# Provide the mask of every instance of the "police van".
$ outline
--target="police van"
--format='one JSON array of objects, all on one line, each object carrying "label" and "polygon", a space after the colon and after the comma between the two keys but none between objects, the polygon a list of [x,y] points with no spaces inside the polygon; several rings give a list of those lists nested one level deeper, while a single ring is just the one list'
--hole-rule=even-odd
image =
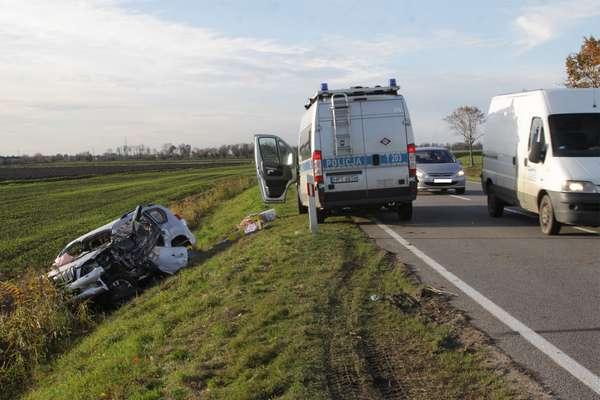
[{"label": "police van", "polygon": [[316,185],[316,202],[319,222],[324,221],[325,217],[341,209],[375,208],[385,206],[395,208],[401,220],[410,220],[412,216],[412,201],[416,199],[417,190],[415,148],[413,133],[407,105],[394,79],[390,79],[388,86],[363,87],[357,86],[348,89],[330,90],[325,82],[307,102],[300,126],[297,152],[276,135],[255,135],[255,157],[258,180],[264,202],[284,202],[287,189],[294,181],[298,188],[298,206],[300,214],[307,212],[309,188],[307,177],[312,176]]}]

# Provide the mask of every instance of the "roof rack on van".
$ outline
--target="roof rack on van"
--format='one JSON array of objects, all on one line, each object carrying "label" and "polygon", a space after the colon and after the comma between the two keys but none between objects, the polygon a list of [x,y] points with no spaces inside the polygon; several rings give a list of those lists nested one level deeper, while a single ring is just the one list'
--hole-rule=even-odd
[{"label": "roof rack on van", "polygon": [[309,98],[307,104],[304,105],[307,110],[315,101],[323,99],[328,99],[337,94],[344,94],[349,97],[356,97],[372,95],[398,95],[398,90],[401,88],[395,84],[395,79],[390,80],[391,86],[380,86],[370,87],[354,86],[348,89],[343,89],[329,90],[326,84],[321,84],[321,90],[317,91],[313,96]]}]

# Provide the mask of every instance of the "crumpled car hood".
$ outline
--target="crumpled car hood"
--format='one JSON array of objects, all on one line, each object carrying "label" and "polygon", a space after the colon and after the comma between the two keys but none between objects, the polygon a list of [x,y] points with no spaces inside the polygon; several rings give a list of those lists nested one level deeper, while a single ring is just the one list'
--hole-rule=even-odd
[{"label": "crumpled car hood", "polygon": [[51,270],[47,275],[47,277],[53,280],[60,279],[67,283],[73,281],[75,276],[73,270],[79,267],[88,261],[94,259],[102,252],[107,249],[109,244],[107,244],[100,247],[81,256],[72,262]]}]

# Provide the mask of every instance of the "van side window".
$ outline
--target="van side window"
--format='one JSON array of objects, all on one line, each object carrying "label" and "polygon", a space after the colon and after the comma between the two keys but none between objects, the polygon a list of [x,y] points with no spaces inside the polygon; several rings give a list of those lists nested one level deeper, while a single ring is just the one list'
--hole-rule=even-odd
[{"label": "van side window", "polygon": [[534,142],[538,142],[543,144],[545,143],[543,123],[542,119],[538,117],[533,117],[531,126],[529,139],[528,144],[528,150],[530,150]]},{"label": "van side window", "polygon": [[300,137],[299,160],[302,161],[311,158],[311,134],[312,126],[310,125],[300,132]]}]

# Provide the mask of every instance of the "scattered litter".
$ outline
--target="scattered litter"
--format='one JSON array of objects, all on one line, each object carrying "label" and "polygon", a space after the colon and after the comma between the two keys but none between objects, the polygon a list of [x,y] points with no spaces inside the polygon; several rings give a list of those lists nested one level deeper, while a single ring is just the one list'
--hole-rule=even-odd
[{"label": "scattered litter", "polygon": [[433,295],[441,296],[456,297],[457,295],[455,293],[435,288],[431,286],[425,286],[421,291],[421,297],[429,297]]},{"label": "scattered litter", "polygon": [[371,301],[375,302],[380,300],[381,298],[380,296],[376,294],[372,294],[369,298]]},{"label": "scattered litter", "polygon": [[274,221],[276,218],[276,213],[275,209],[270,209],[260,213],[252,214],[248,215],[242,220],[238,226],[243,233],[247,235],[258,231],[263,229],[268,223]]}]

